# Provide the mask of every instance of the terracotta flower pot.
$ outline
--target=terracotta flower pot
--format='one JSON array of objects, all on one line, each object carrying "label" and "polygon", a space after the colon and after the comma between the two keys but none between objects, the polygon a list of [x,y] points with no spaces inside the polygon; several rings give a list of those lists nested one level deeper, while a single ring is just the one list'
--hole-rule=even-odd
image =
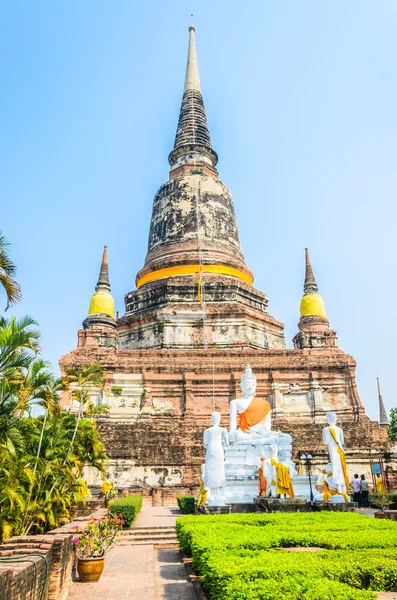
[{"label": "terracotta flower pot", "polygon": [[386,518],[385,517],[385,514],[382,512],[378,512],[374,513],[375,518],[382,519]]},{"label": "terracotta flower pot", "polygon": [[104,568],[104,556],[99,558],[88,558],[86,559],[78,558],[77,569],[79,576],[81,582],[96,582],[99,580]]}]

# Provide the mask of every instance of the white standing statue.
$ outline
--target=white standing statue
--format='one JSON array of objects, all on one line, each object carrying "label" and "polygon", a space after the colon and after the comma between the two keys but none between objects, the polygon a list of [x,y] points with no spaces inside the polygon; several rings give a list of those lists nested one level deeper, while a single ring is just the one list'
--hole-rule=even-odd
[{"label": "white standing statue", "polygon": [[[235,442],[255,445],[258,444],[264,444],[268,445],[273,444],[291,443],[291,435],[271,431],[271,408],[270,404],[266,399],[255,397],[256,387],[256,378],[251,369],[250,365],[247,363],[245,372],[241,379],[241,386],[243,397],[230,401],[230,438],[231,442]],[[240,424],[237,428],[237,419],[238,415],[240,420]]]},{"label": "white standing statue", "polygon": [[328,426],[323,429],[323,438],[324,444],[328,445],[331,466],[332,472],[328,474],[327,479],[337,493],[342,495],[347,493],[349,482],[344,451],[343,447],[344,443],[344,439],[343,430],[336,425],[336,412],[327,412],[326,417]]},{"label": "white standing statue", "polygon": [[221,416],[219,412],[213,412],[211,417],[212,427],[204,430],[204,446],[206,450],[205,471],[205,480],[204,478],[205,489],[209,488],[209,492],[207,500],[209,506],[222,506],[226,503],[222,493],[222,489],[225,485],[225,465],[224,448],[229,445],[229,438],[227,429],[220,426]]}]

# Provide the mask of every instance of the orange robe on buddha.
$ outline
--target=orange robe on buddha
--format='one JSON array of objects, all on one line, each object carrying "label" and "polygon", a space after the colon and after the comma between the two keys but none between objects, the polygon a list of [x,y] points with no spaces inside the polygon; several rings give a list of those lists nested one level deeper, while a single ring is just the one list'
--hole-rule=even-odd
[{"label": "orange robe on buddha", "polygon": [[240,422],[240,429],[245,433],[249,428],[258,424],[265,419],[265,418],[270,412],[271,408],[269,402],[265,400],[260,398],[254,397],[245,411],[239,414]]}]

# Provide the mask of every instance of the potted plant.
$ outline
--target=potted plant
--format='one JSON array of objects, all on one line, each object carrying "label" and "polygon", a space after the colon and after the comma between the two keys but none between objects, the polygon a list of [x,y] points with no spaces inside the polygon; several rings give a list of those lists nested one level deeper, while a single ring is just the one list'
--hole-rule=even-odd
[{"label": "potted plant", "polygon": [[77,569],[79,576],[81,582],[95,582],[99,580],[104,568],[104,559],[106,554],[115,544],[119,538],[119,531],[122,526],[124,521],[116,516],[110,515],[96,524],[92,518],[88,523],[85,529],[81,530],[77,525],[74,529],[75,536],[73,540],[76,549],[77,559]]},{"label": "potted plant", "polygon": [[389,494],[381,493],[370,493],[370,505],[378,508],[381,510],[375,514],[375,518],[385,518],[384,511],[388,509],[393,502],[392,498]]}]

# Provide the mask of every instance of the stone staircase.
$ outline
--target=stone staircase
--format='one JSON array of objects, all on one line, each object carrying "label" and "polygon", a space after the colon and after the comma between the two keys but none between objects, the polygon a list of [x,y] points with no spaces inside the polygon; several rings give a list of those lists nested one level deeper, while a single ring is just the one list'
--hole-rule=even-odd
[{"label": "stone staircase", "polygon": [[176,535],[175,526],[154,526],[150,527],[134,527],[131,529],[123,530],[117,545],[122,546],[154,545],[163,548],[177,548],[179,545]]}]

